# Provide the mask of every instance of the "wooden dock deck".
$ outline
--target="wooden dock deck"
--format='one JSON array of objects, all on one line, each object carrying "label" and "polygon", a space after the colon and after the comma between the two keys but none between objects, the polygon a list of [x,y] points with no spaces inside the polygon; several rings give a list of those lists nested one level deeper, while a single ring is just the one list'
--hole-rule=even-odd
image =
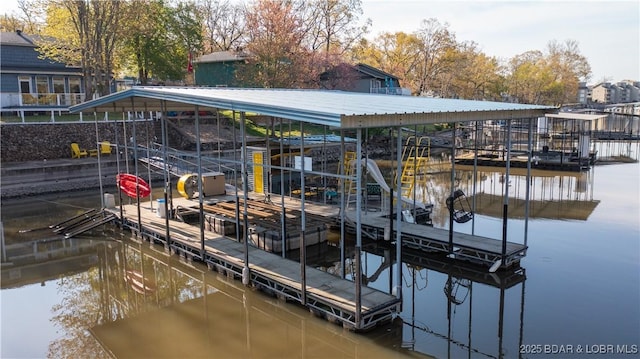
[{"label": "wooden dock deck", "polygon": [[[357,316],[355,283],[309,266],[305,270],[306,290],[303,296],[301,281],[301,268],[299,263],[251,246],[249,246],[250,285],[283,299],[303,304],[315,314],[351,330],[362,331],[371,329],[377,325],[392,320],[394,315],[400,312],[401,303],[398,298],[378,290],[364,286],[361,289],[361,309],[359,321]],[[201,232],[197,226],[174,220],[169,220],[170,225],[171,251],[190,260],[203,261],[210,269],[215,270],[237,279],[241,279],[244,266],[244,244],[213,232],[204,231],[204,260],[202,254]],[[124,226],[131,229],[134,233],[153,243],[166,245],[166,233],[165,218],[161,218],[153,211],[149,202],[141,202],[139,218],[137,205],[131,204],[122,206],[123,215],[120,219]],[[110,210],[120,217],[120,207]]]},{"label": "wooden dock deck", "polygon": [[[455,259],[465,260],[489,267],[493,266],[498,260],[502,261],[500,267],[505,268],[518,264],[526,254],[527,246],[507,241],[505,257],[502,259],[502,241],[487,237],[462,233],[453,231],[453,254]],[[402,222],[401,227],[402,246],[428,252],[450,253],[449,236],[449,230],[424,225]],[[368,237],[378,240],[384,239],[385,226],[389,225],[389,220],[382,212],[372,212],[361,215],[361,229]],[[395,241],[398,225],[394,218],[390,241]],[[349,222],[355,223],[356,218],[355,211],[345,213]]]}]

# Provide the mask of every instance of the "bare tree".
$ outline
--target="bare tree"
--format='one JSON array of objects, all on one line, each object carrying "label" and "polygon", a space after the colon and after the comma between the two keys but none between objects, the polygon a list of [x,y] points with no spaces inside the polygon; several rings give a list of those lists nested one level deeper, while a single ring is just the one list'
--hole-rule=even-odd
[{"label": "bare tree", "polygon": [[442,80],[448,77],[444,75],[448,70],[451,59],[446,56],[448,50],[455,48],[455,36],[448,29],[448,23],[442,24],[436,19],[422,20],[421,27],[416,33],[421,42],[421,57],[420,65],[416,68],[418,75],[417,79],[418,84],[417,93],[422,94],[428,93],[434,91],[439,93],[439,86],[445,83],[438,84],[437,81],[440,75]]},{"label": "bare tree", "polygon": [[208,53],[219,51],[235,50],[244,46],[245,27],[244,16],[244,7],[240,4],[233,5],[227,0],[201,0],[199,7],[204,19],[205,46],[204,51]]}]

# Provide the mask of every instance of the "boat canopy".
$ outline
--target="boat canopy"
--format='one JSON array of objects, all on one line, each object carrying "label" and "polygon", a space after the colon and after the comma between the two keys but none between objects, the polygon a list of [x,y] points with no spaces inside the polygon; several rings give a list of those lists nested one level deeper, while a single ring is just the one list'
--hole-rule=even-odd
[{"label": "boat canopy", "polygon": [[230,110],[322,125],[338,129],[400,127],[438,123],[495,120],[524,119],[542,117],[547,113],[557,111],[556,107],[498,102],[360,93],[330,90],[278,89],[219,88],[193,87],[159,87],[136,87],[102,97],[71,107],[69,112],[101,112],[172,111],[193,111],[198,105],[198,111],[213,110]]}]

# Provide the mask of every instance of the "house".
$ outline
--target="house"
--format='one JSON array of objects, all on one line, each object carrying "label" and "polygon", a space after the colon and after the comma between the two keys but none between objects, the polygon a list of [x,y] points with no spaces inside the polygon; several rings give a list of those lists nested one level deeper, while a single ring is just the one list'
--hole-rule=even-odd
[{"label": "house", "polygon": [[45,112],[51,114],[53,120],[54,113],[68,112],[68,107],[84,102],[83,78],[81,68],[68,66],[62,63],[40,58],[40,54],[37,50],[36,37],[28,35],[19,30],[13,32],[1,32],[0,37],[0,111],[4,114],[10,113],[17,114],[24,120],[25,115]]},{"label": "house", "polygon": [[248,56],[247,54],[241,51],[221,51],[203,55],[194,61],[194,72],[195,84],[199,86],[226,87],[243,87],[236,80],[235,75],[237,66],[244,63]]},{"label": "house", "polygon": [[375,93],[399,95],[411,95],[410,89],[400,87],[399,78],[395,76],[365,64],[361,63],[354,65],[343,64],[321,74],[320,77],[320,82],[323,88],[365,93]]}]

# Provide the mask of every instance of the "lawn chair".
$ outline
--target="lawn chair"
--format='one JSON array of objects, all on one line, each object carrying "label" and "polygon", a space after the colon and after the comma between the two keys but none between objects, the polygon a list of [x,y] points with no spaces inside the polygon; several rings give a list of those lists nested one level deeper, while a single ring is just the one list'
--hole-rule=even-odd
[{"label": "lawn chair", "polygon": [[112,152],[111,146],[109,141],[102,141],[100,144],[100,154],[103,155],[110,155]]},{"label": "lawn chair", "polygon": [[75,143],[71,143],[71,158],[77,158],[86,157],[88,156],[88,152],[84,149],[81,149],[78,144],[74,142]]}]

